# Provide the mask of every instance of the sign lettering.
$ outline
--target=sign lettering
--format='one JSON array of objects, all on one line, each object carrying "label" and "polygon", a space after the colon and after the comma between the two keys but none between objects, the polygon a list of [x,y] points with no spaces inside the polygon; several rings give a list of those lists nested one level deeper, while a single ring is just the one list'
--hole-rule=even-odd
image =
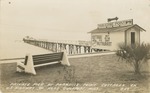
[{"label": "sign lettering", "polygon": [[126,20],[113,22],[101,24],[98,24],[98,28],[109,28],[122,26],[126,26],[133,25],[133,19],[128,19],[130,20]]}]

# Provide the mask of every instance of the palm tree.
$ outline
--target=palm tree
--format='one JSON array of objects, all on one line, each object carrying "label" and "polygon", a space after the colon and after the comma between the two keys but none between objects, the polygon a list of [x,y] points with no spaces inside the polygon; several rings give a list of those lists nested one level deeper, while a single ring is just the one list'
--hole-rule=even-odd
[{"label": "palm tree", "polygon": [[134,72],[136,75],[140,75],[141,74],[140,71],[141,66],[145,61],[146,63],[149,58],[150,60],[150,44],[145,44],[143,43],[141,44],[127,45],[123,44],[119,44],[119,50],[117,50],[116,55],[123,60],[125,60],[131,64],[134,68]]}]

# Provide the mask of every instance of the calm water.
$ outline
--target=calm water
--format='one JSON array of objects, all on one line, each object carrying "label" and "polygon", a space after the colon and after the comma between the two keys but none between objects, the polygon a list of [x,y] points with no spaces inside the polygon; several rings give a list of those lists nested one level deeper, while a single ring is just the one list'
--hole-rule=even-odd
[{"label": "calm water", "polygon": [[35,54],[39,54],[46,53],[50,52],[50,51],[37,47],[36,47],[32,45],[27,44],[22,41],[17,41],[17,40],[13,42],[8,41],[6,42],[1,42],[0,51],[0,59],[9,58],[23,57],[28,53]]},{"label": "calm water", "polygon": [[59,32],[49,31],[36,31],[30,30],[26,31],[26,29],[20,29],[20,31],[13,29],[7,29],[6,31],[6,27],[5,29],[1,29],[0,36],[0,59],[7,58],[20,57],[24,57],[26,53],[30,53],[34,54],[34,53],[36,54],[49,52],[50,51],[37,47],[24,43],[23,43],[22,39],[26,36],[28,36],[32,37],[36,39],[39,39],[51,41],[55,40],[64,41],[64,40],[67,41],[72,42],[80,40],[84,40],[85,41],[90,40],[89,34],[82,32],[61,32],[57,33]]}]

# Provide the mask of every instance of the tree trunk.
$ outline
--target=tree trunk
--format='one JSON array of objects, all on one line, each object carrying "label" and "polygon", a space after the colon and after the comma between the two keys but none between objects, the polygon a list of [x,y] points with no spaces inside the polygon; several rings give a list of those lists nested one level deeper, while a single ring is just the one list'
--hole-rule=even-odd
[{"label": "tree trunk", "polygon": [[140,75],[141,73],[140,74],[139,62],[137,60],[135,63],[135,73],[136,75]]}]

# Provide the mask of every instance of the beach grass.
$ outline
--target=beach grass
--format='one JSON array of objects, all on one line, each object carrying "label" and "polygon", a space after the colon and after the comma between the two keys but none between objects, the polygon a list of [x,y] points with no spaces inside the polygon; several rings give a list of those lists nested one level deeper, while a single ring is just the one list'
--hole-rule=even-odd
[{"label": "beach grass", "polygon": [[[27,91],[28,93],[31,92],[31,93],[36,92],[41,93],[50,92],[54,93],[55,92],[74,93],[78,92],[79,93],[85,92],[86,93],[149,93],[149,85],[150,79],[149,81],[150,75],[148,70],[148,66],[149,65],[145,64],[142,70],[142,75],[140,76],[135,76],[134,73],[133,69],[123,61],[122,60],[118,60],[118,57],[114,54],[110,54],[112,55],[105,55],[88,57],[76,58],[71,58],[69,59],[71,66],[69,67],[58,64],[40,67],[36,68],[37,75],[33,75],[24,73],[20,73],[16,72],[16,63],[13,63],[1,64],[0,68],[1,70],[1,90],[5,93],[11,93],[18,93],[23,93]],[[94,84],[96,85],[92,88],[99,88],[97,89],[86,90],[91,87],[87,85],[85,90],[76,90],[68,91],[62,90],[63,86],[56,91],[55,89],[49,89],[48,91],[48,84],[56,85],[57,84],[78,84],[82,86],[88,84],[86,85]],[[20,86],[23,88],[22,86],[27,86],[25,84],[29,84],[30,88],[32,86],[37,89],[16,89],[11,89],[10,85],[15,86]],[[38,89],[40,86],[45,88],[43,89]],[[25,85],[16,85],[18,84],[23,84]]]}]

